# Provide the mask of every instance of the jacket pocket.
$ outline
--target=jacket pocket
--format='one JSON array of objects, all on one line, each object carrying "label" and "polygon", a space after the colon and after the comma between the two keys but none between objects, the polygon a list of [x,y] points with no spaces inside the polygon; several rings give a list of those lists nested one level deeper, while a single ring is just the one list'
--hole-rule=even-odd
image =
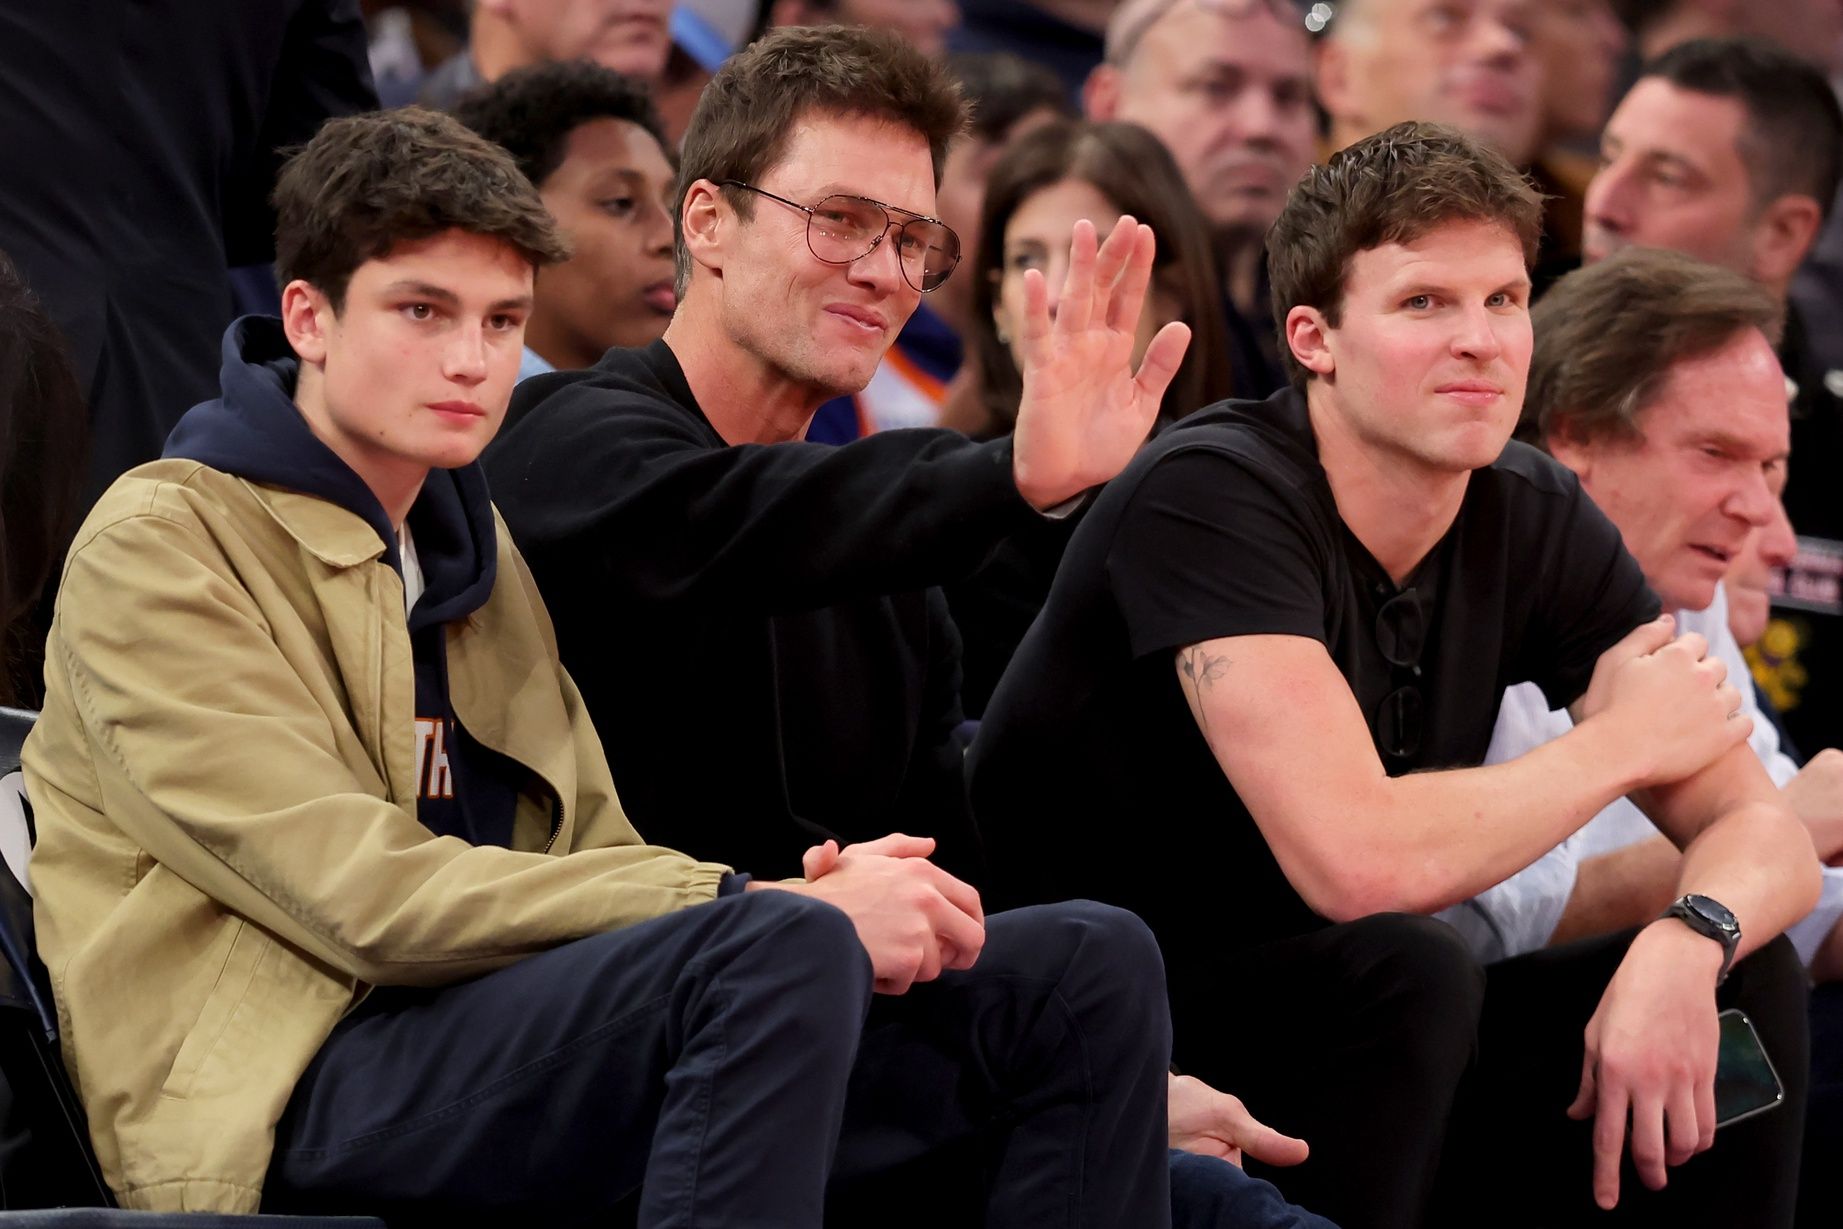
[{"label": "jacket pocket", "polygon": [[258,928],[240,919],[233,923],[235,930],[216,980],[196,1020],[182,1042],[161,1090],[161,1096],[184,1099],[190,1095],[193,1080],[218,1043],[235,1013],[248,993],[258,966],[272,940]]}]

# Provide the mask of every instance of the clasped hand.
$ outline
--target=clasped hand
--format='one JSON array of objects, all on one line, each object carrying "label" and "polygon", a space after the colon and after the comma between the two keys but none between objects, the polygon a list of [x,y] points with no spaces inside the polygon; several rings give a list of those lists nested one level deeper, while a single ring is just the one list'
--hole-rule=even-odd
[{"label": "clasped hand", "polygon": [[840,908],[852,922],[872,964],[876,992],[902,995],[915,983],[933,980],[945,969],[970,969],[981,951],[985,937],[983,909],[977,891],[928,861],[936,845],[933,839],[895,834],[841,848],[832,840],[808,850],[803,859],[805,883],[757,884],[812,896]]}]

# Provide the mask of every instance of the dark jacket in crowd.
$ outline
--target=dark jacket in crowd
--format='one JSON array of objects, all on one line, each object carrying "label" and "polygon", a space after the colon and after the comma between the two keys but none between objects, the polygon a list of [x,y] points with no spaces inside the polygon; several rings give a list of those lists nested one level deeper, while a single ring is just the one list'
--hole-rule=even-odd
[{"label": "dark jacket in crowd", "polygon": [[273,257],[273,216],[268,204],[281,148],[307,140],[325,118],[375,106],[358,0],[59,0],[0,5],[0,241],[68,340],[92,411],[90,500],[127,468],[159,456],[165,436],[189,406],[217,395],[218,340],[233,314],[228,266],[266,263]]}]

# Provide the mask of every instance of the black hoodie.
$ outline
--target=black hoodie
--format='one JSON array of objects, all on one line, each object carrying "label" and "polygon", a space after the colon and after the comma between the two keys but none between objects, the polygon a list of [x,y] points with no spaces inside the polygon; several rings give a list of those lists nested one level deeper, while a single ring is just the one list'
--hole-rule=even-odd
[{"label": "black hoodie", "polygon": [[[418,744],[419,820],[437,834],[456,835],[474,844],[509,844],[518,789],[527,770],[472,740],[455,717],[448,697],[444,628],[484,605],[496,581],[495,526],[483,473],[476,463],[455,470],[431,470],[407,518],[426,587],[407,619],[414,660]],[[396,534],[375,494],[339,456],[313,435],[292,399],[299,365],[276,319],[250,316],[232,323],[222,340],[221,399],[196,405],[181,419],[167,441],[163,456],[193,460],[248,480],[325,499],[360,516],[378,532],[387,563],[402,574]]]}]

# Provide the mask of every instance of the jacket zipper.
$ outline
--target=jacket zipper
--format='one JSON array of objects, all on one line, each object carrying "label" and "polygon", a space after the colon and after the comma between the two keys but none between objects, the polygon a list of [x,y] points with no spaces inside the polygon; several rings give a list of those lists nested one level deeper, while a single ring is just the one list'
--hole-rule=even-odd
[{"label": "jacket zipper", "polygon": [[551,852],[560,834],[563,817],[563,804],[561,798],[552,792],[552,818],[550,835],[542,852],[547,855]]}]

